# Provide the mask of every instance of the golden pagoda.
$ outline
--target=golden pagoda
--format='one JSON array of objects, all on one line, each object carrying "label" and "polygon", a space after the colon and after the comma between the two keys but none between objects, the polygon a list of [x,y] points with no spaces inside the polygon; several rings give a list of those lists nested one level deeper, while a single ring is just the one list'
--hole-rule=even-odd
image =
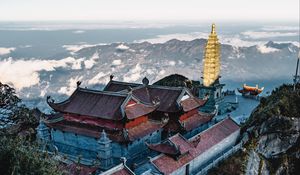
[{"label": "golden pagoda", "polygon": [[218,39],[215,28],[215,24],[212,24],[212,29],[206,44],[204,55],[204,60],[203,79],[203,85],[207,87],[211,85],[219,78],[220,70],[220,44],[218,41]]}]

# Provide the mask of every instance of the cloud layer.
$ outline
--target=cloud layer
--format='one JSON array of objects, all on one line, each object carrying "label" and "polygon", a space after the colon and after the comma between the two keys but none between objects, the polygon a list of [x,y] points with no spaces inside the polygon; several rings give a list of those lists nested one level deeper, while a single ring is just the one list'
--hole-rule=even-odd
[{"label": "cloud layer", "polygon": [[9,54],[17,48],[12,47],[8,48],[4,47],[0,47],[0,55],[5,55]]}]

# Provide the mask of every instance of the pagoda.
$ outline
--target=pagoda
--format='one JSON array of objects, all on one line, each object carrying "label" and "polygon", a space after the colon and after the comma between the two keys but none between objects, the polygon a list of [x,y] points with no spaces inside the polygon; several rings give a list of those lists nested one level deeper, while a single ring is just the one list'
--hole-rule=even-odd
[{"label": "pagoda", "polygon": [[226,85],[224,84],[220,84],[219,80],[220,76],[220,44],[218,40],[218,36],[217,36],[215,24],[212,24],[212,27],[211,32],[207,41],[207,42],[204,53],[203,77],[203,83],[200,85],[199,90],[199,97],[202,98],[208,97],[208,100],[206,104],[201,110],[204,112],[212,112],[216,110],[217,110],[219,114],[224,112],[226,111],[225,106],[226,106],[224,102],[224,95],[222,92],[222,88]]}]

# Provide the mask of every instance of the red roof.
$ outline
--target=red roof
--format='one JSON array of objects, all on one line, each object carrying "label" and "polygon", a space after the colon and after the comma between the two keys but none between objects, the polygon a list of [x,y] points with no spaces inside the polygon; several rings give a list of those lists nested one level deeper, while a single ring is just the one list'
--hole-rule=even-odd
[{"label": "red roof", "polygon": [[202,100],[195,97],[190,97],[192,98],[188,98],[180,102],[181,106],[182,106],[184,111],[186,112],[194,109],[204,105],[205,104],[207,100]]},{"label": "red roof", "polygon": [[129,90],[131,88],[137,87],[142,85],[143,84],[131,83],[124,82],[114,81],[113,80],[111,81],[105,86],[104,91],[110,91],[117,92],[125,90]]},{"label": "red roof", "polygon": [[70,175],[90,175],[95,174],[96,170],[98,169],[97,167],[93,167],[85,166],[80,164],[80,165],[73,163],[74,164],[67,165],[62,168],[65,169],[68,173]]},{"label": "red roof", "polygon": [[128,171],[128,170],[124,168],[122,169],[117,171],[111,174],[112,175],[131,175]]},{"label": "red roof", "polygon": [[163,124],[157,122],[153,122],[149,120],[147,122],[141,123],[141,124],[134,127],[128,129],[128,136],[130,141],[131,141],[142,138],[143,137],[160,129],[163,127]]},{"label": "red roof", "polygon": [[184,137],[179,134],[177,134],[169,138],[169,139],[173,144],[177,146],[181,154],[184,154],[188,152],[191,148],[191,146],[189,142]]},{"label": "red roof", "polygon": [[[149,121],[145,122],[140,124],[140,125],[130,128],[126,130],[105,130],[109,138],[114,141],[118,142],[122,142],[133,141],[141,138],[162,128],[163,124],[155,122]],[[62,131],[74,133],[91,137],[98,138],[100,137],[100,134],[104,128],[96,126],[80,123],[63,120],[55,123],[46,123],[49,127],[57,129]]]},{"label": "red roof", "polygon": [[158,106],[150,105],[145,105],[140,103],[136,103],[136,104],[129,105],[125,107],[125,112],[128,119],[134,119],[141,116],[148,114],[154,111],[157,107]]},{"label": "red roof", "polygon": [[168,140],[164,143],[158,144],[154,144],[148,145],[149,148],[158,152],[164,153],[166,154],[179,156],[187,153],[190,149],[191,145],[184,137],[179,134],[177,134],[173,136],[167,139]]},{"label": "red roof", "polygon": [[51,107],[57,111],[65,113],[69,113],[96,117],[105,119],[116,120],[121,120],[123,117],[121,110],[121,106],[125,100],[127,98],[128,94],[117,93],[113,92],[108,92],[92,90],[89,89],[77,88],[75,92],[71,96],[69,99],[63,102],[59,103],[47,102]]},{"label": "red roof", "polygon": [[[121,91],[125,90],[128,91],[131,87],[133,96],[137,98],[141,101],[145,103],[152,104],[154,100],[155,100],[159,99],[160,103],[160,104],[157,110],[159,111],[166,112],[175,112],[180,111],[180,104],[177,104],[178,99],[183,91],[187,91],[189,90],[183,87],[170,87],[166,86],[148,85],[139,84],[122,82],[114,81],[110,81],[106,87],[103,89],[106,91]],[[202,101],[195,101],[196,104],[201,106]]]},{"label": "red roof", "polygon": [[151,85],[147,85],[149,86],[138,87],[132,90],[132,92],[133,96],[144,102],[151,103],[156,100],[159,100],[160,104],[158,108],[157,109],[158,111],[167,112],[175,112],[180,111],[180,109],[177,103],[177,101],[182,92],[183,92],[184,88],[180,87],[167,87]]},{"label": "red roof", "polygon": [[187,132],[188,131],[189,131],[194,129],[203,124],[208,122],[213,118],[215,114],[204,114],[200,112],[197,112],[199,113],[193,115],[182,121],[181,121],[183,126]]},{"label": "red roof", "polygon": [[192,160],[196,158],[213,146],[217,144],[238,130],[239,130],[239,127],[231,118],[227,118],[212,127],[190,139],[188,141],[184,139],[180,135],[176,135],[170,138],[171,141],[177,145],[180,145],[180,149],[183,151],[187,151],[187,154],[184,155],[176,160],[166,154],[162,154],[154,158],[152,162],[161,172],[165,174],[169,174],[173,172],[188,163]]}]

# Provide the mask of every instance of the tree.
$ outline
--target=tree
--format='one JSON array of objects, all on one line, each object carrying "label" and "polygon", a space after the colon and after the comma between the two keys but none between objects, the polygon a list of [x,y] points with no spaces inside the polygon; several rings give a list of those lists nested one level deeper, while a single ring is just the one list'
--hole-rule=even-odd
[{"label": "tree", "polygon": [[10,174],[8,175],[17,174],[35,174],[39,175],[54,174],[63,174],[60,170],[58,162],[57,162],[48,155],[39,151],[39,148],[35,139],[35,129],[38,124],[38,119],[33,115],[34,111],[27,108],[17,96],[15,92],[15,89],[5,84],[0,83],[0,174],[3,175]]}]

